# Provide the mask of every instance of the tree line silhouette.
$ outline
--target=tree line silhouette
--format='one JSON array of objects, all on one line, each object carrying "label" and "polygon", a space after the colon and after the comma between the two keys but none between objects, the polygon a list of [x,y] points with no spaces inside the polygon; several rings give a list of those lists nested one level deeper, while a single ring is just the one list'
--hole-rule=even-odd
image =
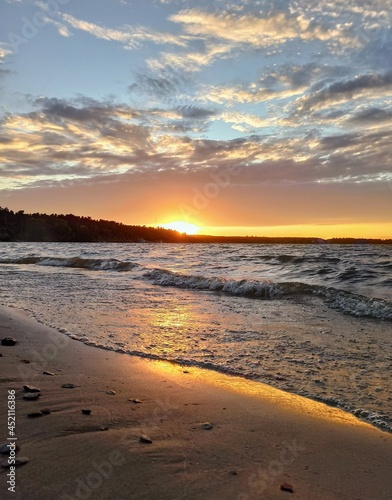
[{"label": "tree line silhouette", "polygon": [[336,238],[325,240],[318,238],[243,236],[226,236],[188,235],[172,230],[159,227],[152,227],[136,225],[127,225],[113,221],[103,220],[95,220],[90,217],[76,216],[72,214],[61,215],[55,214],[50,215],[37,213],[27,214],[22,210],[15,212],[7,208],[0,207],[0,242],[10,242],[14,241],[27,242],[147,242],[178,243],[228,243],[271,244],[321,244],[325,243],[346,244],[392,244],[392,239],[383,240],[379,239]]},{"label": "tree line silhouette", "polygon": [[0,241],[49,242],[137,242],[142,241],[157,242],[161,241],[168,242],[176,242],[181,239],[181,235],[175,231],[167,229],[132,225],[125,225],[114,221],[100,220],[95,220],[90,217],[81,217],[71,214],[63,215],[53,214],[49,215],[37,213],[25,214],[23,210],[15,212],[6,208],[0,208]]}]

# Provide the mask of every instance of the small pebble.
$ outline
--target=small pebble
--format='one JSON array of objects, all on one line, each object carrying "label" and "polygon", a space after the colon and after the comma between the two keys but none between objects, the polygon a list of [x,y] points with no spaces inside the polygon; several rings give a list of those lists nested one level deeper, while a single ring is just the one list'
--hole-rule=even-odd
[{"label": "small pebble", "polygon": [[294,492],[293,487],[291,484],[287,483],[282,483],[280,487],[281,490],[284,491],[290,492],[292,493]]},{"label": "small pebble", "polygon": [[51,410],[46,408],[44,409],[42,409],[41,412],[43,415],[49,415],[51,412]]},{"label": "small pebble", "polygon": [[83,409],[81,410],[84,415],[89,415],[91,414],[91,410],[89,409]]},{"label": "small pebble", "polygon": [[144,435],[140,436],[140,442],[150,444],[152,443],[152,441],[148,436]]},{"label": "small pebble", "polygon": [[142,403],[142,400],[135,398],[130,399],[128,400],[133,403],[138,404]]},{"label": "small pebble", "polygon": [[98,429],[102,431],[107,431],[108,429],[108,427],[106,426],[102,426]]},{"label": "small pebble", "polygon": [[[10,443],[5,443],[0,445],[0,454],[9,455],[10,453],[11,448],[7,445]],[[15,450],[15,452],[18,452],[20,449],[19,445],[16,445]],[[12,449],[14,449],[13,446]]]},{"label": "small pebble", "polygon": [[228,473],[231,475],[237,475],[237,471],[235,470],[233,470]]},{"label": "small pebble", "polygon": [[27,417],[32,418],[36,418],[40,417],[44,415],[42,411],[38,411],[40,412],[34,412],[27,414]]},{"label": "small pebble", "polygon": [[35,393],[40,392],[40,389],[36,387],[28,385],[24,385],[23,388],[25,392],[30,393]]},{"label": "small pebble", "polygon": [[27,393],[23,395],[23,399],[28,400],[35,400],[39,398],[41,394],[40,392],[35,392],[33,393]]},{"label": "small pebble", "polygon": [[62,384],[61,388],[62,387],[63,388],[67,388],[72,389],[76,387],[74,384]]},{"label": "small pebble", "polygon": [[212,424],[209,422],[205,422],[201,424],[201,428],[205,430],[209,430],[213,428],[213,424]]},{"label": "small pebble", "polygon": [[43,374],[45,375],[54,376],[54,373],[48,371],[44,371]]},{"label": "small pebble", "polygon": [[24,359],[20,361],[26,364],[30,364],[31,363],[30,360]]},{"label": "small pebble", "polygon": [[111,395],[116,395],[116,391],[112,390],[108,390],[110,391],[106,391],[106,394]]},{"label": "small pebble", "polygon": [[4,468],[8,468],[11,466],[17,466],[26,464],[29,460],[29,458],[25,457],[19,457],[14,460],[15,463],[8,464],[8,460],[2,462],[1,465]]},{"label": "small pebble", "polygon": [[14,346],[17,342],[15,338],[11,337],[6,337],[1,340],[1,345],[8,346]]}]

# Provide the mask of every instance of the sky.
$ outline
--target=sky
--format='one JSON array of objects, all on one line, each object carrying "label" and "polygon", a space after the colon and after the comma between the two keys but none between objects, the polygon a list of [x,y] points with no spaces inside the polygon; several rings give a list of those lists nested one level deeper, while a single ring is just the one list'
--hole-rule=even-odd
[{"label": "sky", "polygon": [[0,205],[17,211],[74,214],[119,221],[126,224],[161,225],[179,220],[199,226],[202,234],[387,238],[392,237],[392,0],[197,0],[0,0]]}]

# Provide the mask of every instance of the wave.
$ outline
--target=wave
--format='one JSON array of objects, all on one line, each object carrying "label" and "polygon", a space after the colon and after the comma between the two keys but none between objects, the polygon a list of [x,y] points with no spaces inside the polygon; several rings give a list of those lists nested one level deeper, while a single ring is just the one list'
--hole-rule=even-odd
[{"label": "wave", "polygon": [[378,272],[368,269],[359,269],[353,266],[337,274],[336,278],[341,281],[362,281],[365,279],[372,279],[378,276]]},{"label": "wave", "polygon": [[144,273],[144,277],[152,281],[155,285],[176,287],[186,289],[194,289],[204,291],[222,292],[231,295],[263,299],[277,299],[290,298],[291,296],[308,295],[318,296],[325,301],[327,305],[344,313],[359,317],[366,317],[385,320],[392,320],[392,304],[386,300],[368,297],[346,291],[320,285],[313,285],[300,282],[286,282],[274,283],[270,281],[242,280],[228,280],[224,278],[216,278],[193,275],[188,275],[177,273],[162,269],[155,269]]},{"label": "wave", "polygon": [[347,291],[320,285],[310,285],[302,283],[290,282],[285,283],[280,283],[278,286],[283,289],[286,295],[295,294],[310,295],[314,295],[322,298],[327,305],[344,313],[359,317],[366,317],[385,320],[392,320],[392,303],[385,300],[376,298],[370,298],[363,295],[357,294]]},{"label": "wave", "polygon": [[[148,269],[142,276],[157,285],[204,291],[221,292],[229,295],[271,300],[287,298],[297,295],[311,295],[320,297],[328,306],[344,313],[359,317],[366,317],[385,320],[392,320],[392,303],[386,300],[368,297],[332,287],[294,281],[282,282],[251,280],[246,279],[240,280],[178,273],[164,269]],[[113,259],[72,257],[71,258],[26,256],[12,259],[0,259],[0,264],[34,265],[85,269],[93,271],[110,271],[125,272],[135,270],[135,268],[143,269],[138,263]],[[353,266],[344,273],[337,277],[343,282],[349,279],[353,281],[360,281],[360,271]],[[328,274],[334,271],[330,267],[324,267],[319,274]],[[372,270],[367,270],[367,277],[373,277]],[[280,255],[280,258],[291,257]]]},{"label": "wave", "polygon": [[92,259],[76,257],[70,258],[36,257],[22,257],[24,258],[10,259],[4,259],[0,260],[0,264],[38,265],[43,266],[63,267],[87,269],[97,271],[128,271],[138,267],[138,264],[134,262],[121,261],[116,259]]},{"label": "wave", "polygon": [[240,260],[253,261],[257,262],[259,260],[266,261],[272,264],[274,260],[276,264],[292,264],[315,263],[326,263],[337,264],[342,261],[339,257],[331,257],[326,255],[312,256],[303,256],[284,254],[279,255],[260,255],[254,256],[244,255],[229,257],[230,260]]},{"label": "wave", "polygon": [[280,292],[272,282],[267,281],[262,282],[249,280],[228,280],[224,278],[215,278],[192,275],[185,275],[162,269],[154,269],[145,273],[143,276],[150,280],[156,285],[167,286],[171,286],[179,288],[221,292],[231,295],[243,296],[268,299],[271,299],[280,295]]}]

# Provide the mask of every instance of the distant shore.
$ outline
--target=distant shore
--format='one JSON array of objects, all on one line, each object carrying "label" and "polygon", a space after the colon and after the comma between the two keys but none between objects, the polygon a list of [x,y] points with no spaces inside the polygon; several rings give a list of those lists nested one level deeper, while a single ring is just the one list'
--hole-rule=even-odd
[{"label": "distant shore", "polygon": [[[392,436],[376,429],[337,409],[274,389],[268,386],[204,370],[145,360],[87,346],[40,324],[15,309],[0,308],[1,337],[15,337],[17,345],[0,347],[1,397],[0,419],[7,423],[7,393],[15,391],[16,421],[15,433],[20,450],[16,456],[29,458],[28,462],[15,469],[15,493],[8,492],[9,468],[0,470],[0,494],[2,498],[41,500],[88,498],[144,499],[243,500],[296,498],[317,500],[388,499],[391,491]],[[37,400],[26,400],[24,386],[33,386],[41,392]],[[2,443],[7,441],[6,425],[2,425]],[[3,464],[8,457],[1,454]]]},{"label": "distant shore", "polygon": [[339,238],[325,239],[314,237],[275,237],[253,236],[236,236],[190,235],[161,227],[151,227],[136,225],[126,225],[114,221],[100,220],[95,220],[90,217],[82,217],[71,214],[27,214],[22,210],[15,212],[6,208],[0,208],[0,242],[72,242],[127,243],[201,243],[212,244],[216,243],[231,244],[365,244],[392,244],[392,239]]}]

